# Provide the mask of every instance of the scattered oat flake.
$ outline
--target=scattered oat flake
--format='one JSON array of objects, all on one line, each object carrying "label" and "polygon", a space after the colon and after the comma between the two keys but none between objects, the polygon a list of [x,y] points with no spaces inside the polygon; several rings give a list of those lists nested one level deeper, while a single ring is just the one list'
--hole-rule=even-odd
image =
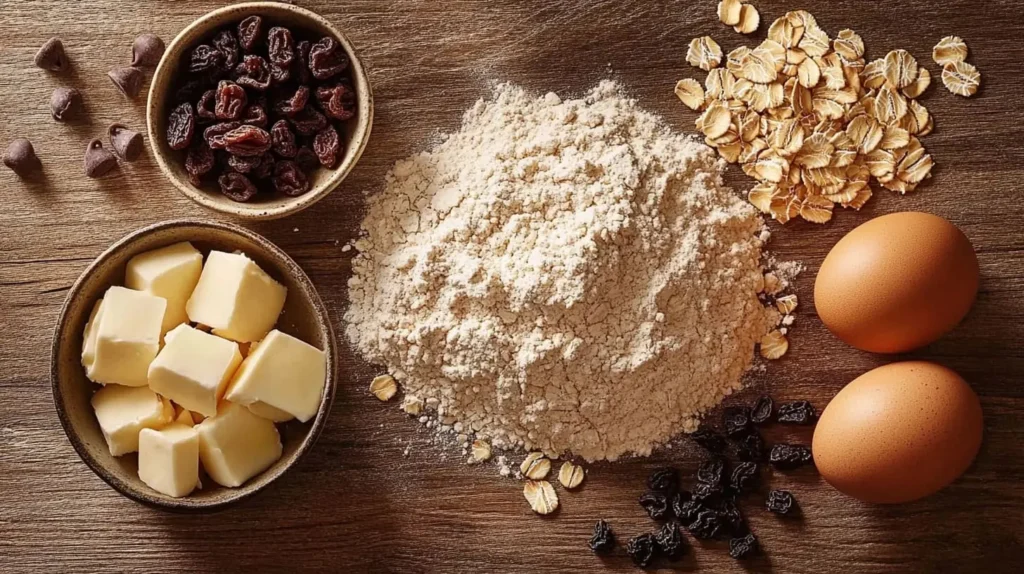
[{"label": "scattered oat flake", "polygon": [[833,202],[818,195],[812,195],[805,198],[801,203],[799,214],[801,218],[812,223],[823,224],[831,220],[834,206]]},{"label": "scattered oat flake", "polygon": [[703,115],[699,118],[701,130],[705,136],[712,139],[720,137],[726,133],[731,126],[731,115],[726,104],[720,101],[713,101],[707,108]]},{"label": "scattered oat flake", "polygon": [[754,6],[749,4],[742,4],[739,23],[734,26],[734,31],[743,34],[750,34],[756,31],[760,23],[760,15]]},{"label": "scattered oat flake", "polygon": [[912,83],[904,88],[903,89],[903,94],[907,97],[912,99],[917,98],[923,94],[931,84],[931,74],[926,67],[920,66],[918,72],[917,79]]},{"label": "scattered oat flake", "polygon": [[788,340],[784,334],[778,330],[774,330],[762,338],[760,342],[760,355],[766,359],[773,360],[781,358],[788,350],[789,344]]},{"label": "scattered oat flake", "polygon": [[688,63],[705,71],[709,71],[713,68],[717,68],[722,60],[723,54],[721,48],[715,40],[708,36],[695,38],[690,42],[686,57]]},{"label": "scattered oat flake", "polygon": [[979,88],[981,76],[976,67],[971,64],[961,61],[947,64],[943,69],[941,77],[944,85],[951,93],[965,97],[969,97],[975,94]]},{"label": "scattered oat flake", "polygon": [[741,11],[743,6],[740,0],[722,0],[718,3],[717,12],[720,21],[724,24],[730,26],[737,26],[740,22]]},{"label": "scattered oat flake", "polygon": [[490,459],[492,455],[492,451],[489,441],[478,439],[472,442],[471,449],[471,462],[478,463],[484,462]]},{"label": "scattered oat flake", "polygon": [[397,392],[397,385],[395,380],[391,375],[385,374],[374,377],[369,388],[370,392],[377,398],[382,401],[387,401],[394,397]]},{"label": "scattered oat flake", "polygon": [[568,489],[575,489],[581,484],[585,476],[585,471],[583,467],[570,462],[565,462],[559,470],[558,479],[562,486]]},{"label": "scattered oat flake", "polygon": [[784,315],[789,315],[793,313],[796,308],[798,303],[798,299],[796,294],[790,294],[776,299],[776,306],[780,313]]},{"label": "scattered oat flake", "polygon": [[886,56],[883,72],[887,82],[894,88],[901,89],[911,84],[916,80],[918,73],[918,65],[916,60],[908,51],[901,49],[890,51]]},{"label": "scattered oat flake", "polygon": [[932,57],[936,63],[944,68],[948,65],[965,61],[968,54],[968,48],[965,42],[959,36],[948,36],[941,39],[937,45],[933,48]]},{"label": "scattered oat flake", "polygon": [[536,514],[546,515],[555,511],[558,507],[559,503],[557,495],[549,482],[529,480],[525,483],[523,493],[531,508]]},{"label": "scattered oat flake", "polygon": [[551,461],[544,456],[541,452],[530,452],[521,464],[520,469],[523,475],[530,479],[537,480],[543,479],[549,474],[551,466]]},{"label": "scattered oat flake", "polygon": [[695,80],[691,78],[687,78],[678,81],[675,87],[675,93],[680,100],[688,107],[692,110],[698,110],[704,105],[705,97],[705,92],[703,87]]},{"label": "scattered oat flake", "polygon": [[849,29],[844,29],[839,32],[833,43],[833,50],[847,63],[855,61],[863,57],[865,48],[862,38],[855,32]]}]

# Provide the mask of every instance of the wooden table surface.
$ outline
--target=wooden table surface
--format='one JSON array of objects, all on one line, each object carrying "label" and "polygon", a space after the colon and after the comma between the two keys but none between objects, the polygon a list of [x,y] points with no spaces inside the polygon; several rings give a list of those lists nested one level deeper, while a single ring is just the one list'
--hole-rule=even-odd
[{"label": "wooden table surface", "polygon": [[[102,182],[82,175],[85,144],[117,119],[144,131],[144,98],[125,100],[106,77],[107,69],[128,63],[133,36],[150,30],[168,41],[190,21],[220,4],[212,1],[3,0],[0,11],[0,143],[29,136],[46,166],[43,180],[24,183],[6,169],[0,171],[0,571],[74,572],[288,570],[372,572],[510,572],[631,571],[623,554],[601,562],[585,546],[595,519],[607,518],[622,538],[652,528],[635,501],[648,470],[667,462],[693,472],[700,456],[689,444],[662,451],[649,459],[590,465],[585,489],[565,496],[558,516],[545,519],[530,513],[516,481],[499,477],[493,466],[469,467],[393,404],[381,404],[365,390],[373,370],[342,344],[342,381],[330,420],[314,451],[284,478],[247,503],[212,516],[174,516],[135,504],[110,489],[81,462],[62,432],[51,402],[48,367],[52,326],[70,285],[97,253],[123,235],[146,224],[177,217],[218,218],[183,197],[163,179],[150,154]],[[854,351],[831,336],[816,318],[811,300],[814,273],[831,245],[849,229],[881,213],[917,209],[947,216],[964,230],[977,249],[984,279],[972,314],[953,333],[914,356],[933,359],[960,372],[980,395],[985,413],[985,439],[979,458],[965,476],[936,496],[903,506],[874,507],[844,498],[808,469],[770,478],[771,486],[792,489],[804,510],[801,521],[781,521],[755,507],[748,514],[767,554],[747,567],[780,572],[1013,572],[1024,562],[1024,216],[1020,186],[1024,177],[1023,16],[1015,0],[906,0],[899,2],[816,2],[813,13],[831,35],[848,26],[862,34],[872,58],[903,46],[937,75],[929,49],[947,33],[964,37],[983,76],[982,92],[968,101],[933,86],[922,100],[934,115],[936,130],[923,141],[938,163],[933,180],[909,197],[880,192],[861,213],[843,211],[827,226],[772,224],[774,254],[807,264],[795,288],[802,302],[789,354],[737,399],[749,401],[766,387],[778,399],[810,399],[819,409],[854,376],[893,359]],[[693,116],[671,93],[677,78],[704,76],[684,63],[685,46],[695,35],[712,34],[726,50],[752,42],[717,23],[714,1],[544,0],[325,0],[300,3],[321,13],[350,34],[370,72],[377,103],[372,139],[359,165],[339,190],[309,210],[284,220],[247,225],[282,246],[308,271],[338,323],[343,315],[352,253],[341,248],[357,232],[365,192],[377,190],[392,163],[427,145],[436,132],[457,129],[462,111],[485,94],[492,79],[513,81],[535,90],[577,95],[605,77],[617,78],[648,108],[682,130],[692,131]],[[49,117],[49,94],[59,84],[84,90],[88,120],[60,125]],[[35,49],[54,34],[63,38],[75,67],[67,75],[53,75],[32,66]],[[741,571],[720,542],[700,546],[677,567],[684,570]],[[804,3],[756,0],[763,19],[757,42],[771,20]],[[783,429],[768,437],[810,441],[810,431]],[[752,183],[733,167],[728,180],[743,191]]]}]

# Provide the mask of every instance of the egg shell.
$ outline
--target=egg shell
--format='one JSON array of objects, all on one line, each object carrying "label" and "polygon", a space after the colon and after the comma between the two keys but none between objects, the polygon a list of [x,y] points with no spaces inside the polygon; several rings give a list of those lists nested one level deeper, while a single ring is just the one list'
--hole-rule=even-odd
[{"label": "egg shell", "polygon": [[939,216],[916,212],[902,212],[875,218],[857,227],[840,240],[827,255],[817,275],[814,292],[815,307],[824,324],[843,341],[861,350],[882,353],[901,353],[930,344],[955,327],[967,313],[975,300],[979,283],[979,266],[971,243],[957,227]]},{"label": "egg shell", "polygon": [[889,364],[867,372],[845,386],[825,408],[815,429],[812,446],[815,465],[824,479],[841,492],[863,501],[873,503],[904,503],[928,496],[952,482],[968,468],[978,452],[981,443],[983,422],[979,398],[955,371],[923,360]]}]

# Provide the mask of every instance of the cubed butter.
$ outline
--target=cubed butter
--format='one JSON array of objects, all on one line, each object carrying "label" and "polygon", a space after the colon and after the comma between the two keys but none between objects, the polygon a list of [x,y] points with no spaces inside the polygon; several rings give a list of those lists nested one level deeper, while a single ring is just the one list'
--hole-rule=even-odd
[{"label": "cubed butter", "polygon": [[220,409],[216,416],[209,417],[194,427],[198,431],[200,456],[204,469],[215,482],[225,487],[237,487],[268,468],[282,456],[282,446],[277,429],[272,421],[256,416],[243,406],[226,401],[221,403]]},{"label": "cubed butter", "polygon": [[203,267],[202,254],[188,242],[182,242],[137,255],[129,260],[126,267],[125,287],[141,291],[164,298],[168,302],[162,325],[161,336],[178,325],[187,322],[186,304],[198,282]]},{"label": "cubed butter", "polygon": [[256,415],[278,423],[290,421],[295,418],[292,414],[276,408],[268,404],[261,401],[257,401],[246,405],[249,410]]},{"label": "cubed butter", "polygon": [[160,430],[142,429],[139,435],[139,445],[138,466],[140,480],[155,490],[170,497],[182,497],[191,493],[199,483],[199,436],[197,431],[191,426],[174,423]]},{"label": "cubed butter", "polygon": [[228,383],[242,360],[237,343],[195,329],[183,323],[166,334],[164,347],[149,366],[148,381],[151,389],[167,397],[184,408],[212,417],[217,411],[217,405],[224,393]]},{"label": "cubed butter", "polygon": [[93,395],[91,402],[101,429],[111,454],[117,456],[137,451],[139,447],[139,436],[142,429],[159,429],[170,423],[173,418],[173,407],[147,387],[128,387],[120,385],[109,385],[100,389]]},{"label": "cubed butter", "polygon": [[150,294],[113,285],[105,294],[102,305],[96,316],[96,323],[90,330],[90,337],[95,339],[93,343],[86,346],[92,351],[90,364],[86,366],[86,374],[90,380],[104,384],[119,384],[129,386],[145,386],[148,381],[148,367],[159,351],[160,331],[166,306],[165,299]]},{"label": "cubed butter", "polygon": [[83,366],[88,370],[92,365],[95,359],[96,338],[95,336],[101,312],[103,299],[99,299],[94,305],[87,323],[84,329],[83,338],[82,361]]},{"label": "cubed butter", "polygon": [[287,289],[268,275],[255,263],[243,254],[212,251],[207,258],[198,283],[187,303],[187,313],[191,321],[208,325],[213,328],[214,334],[239,342],[260,341],[273,327],[284,306]]},{"label": "cubed butter", "polygon": [[190,427],[194,426],[195,423],[193,418],[191,412],[185,409],[181,409],[181,411],[176,417],[174,421],[177,424],[181,424]]},{"label": "cubed butter", "polygon": [[258,402],[290,414],[305,423],[314,416],[318,409],[326,379],[326,358],[324,352],[298,339],[274,329],[253,348],[236,373],[225,396],[229,400],[247,406]]}]

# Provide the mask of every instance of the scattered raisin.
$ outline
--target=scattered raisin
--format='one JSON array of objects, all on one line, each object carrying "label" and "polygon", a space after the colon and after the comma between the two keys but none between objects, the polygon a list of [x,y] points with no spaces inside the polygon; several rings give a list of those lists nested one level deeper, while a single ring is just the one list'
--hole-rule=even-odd
[{"label": "scattered raisin", "polygon": [[245,202],[250,200],[256,195],[257,191],[255,186],[245,175],[235,172],[226,172],[218,178],[221,191],[224,195],[237,202]]},{"label": "scattered raisin", "polygon": [[749,532],[749,527],[738,506],[733,500],[725,500],[720,506],[717,511],[722,527],[734,536],[744,535]]},{"label": "scattered raisin", "polygon": [[279,27],[272,27],[268,32],[268,54],[270,62],[277,65],[282,68],[287,69],[291,64],[295,56],[295,47],[291,32],[287,28]]},{"label": "scattered raisin", "polygon": [[251,173],[252,176],[259,179],[265,179],[271,176],[274,170],[276,163],[276,159],[272,153],[267,152],[262,155],[260,163],[255,167]]},{"label": "scattered raisin", "polygon": [[752,409],[750,417],[751,422],[758,425],[766,423],[770,421],[772,417],[774,408],[773,401],[769,396],[761,396],[755,403]]},{"label": "scattered raisin", "polygon": [[262,129],[254,126],[243,124],[237,128],[223,135],[226,150],[232,154],[240,156],[258,156],[270,149],[271,142],[269,133]]},{"label": "scattered raisin", "polygon": [[307,146],[300,146],[297,151],[294,158],[297,164],[304,170],[309,171],[319,167],[319,161],[312,149]]},{"label": "scattered raisin", "polygon": [[626,544],[626,551],[635,565],[645,569],[652,562],[656,555],[657,545],[653,534],[645,533],[632,538]]},{"label": "scattered raisin", "polygon": [[663,493],[649,492],[640,496],[639,503],[653,520],[663,520],[668,517],[670,511],[669,498]]},{"label": "scattered raisin", "polygon": [[778,410],[777,421],[781,423],[791,423],[804,425],[809,424],[813,424],[817,418],[817,414],[813,406],[807,401],[798,401],[790,403],[786,403],[779,406]]},{"label": "scattered raisin", "polygon": [[309,183],[307,177],[297,165],[293,161],[287,160],[277,161],[274,167],[273,184],[275,189],[285,195],[294,197],[299,196],[309,191]]},{"label": "scattered raisin", "polygon": [[219,83],[216,91],[217,95],[215,110],[216,119],[221,120],[235,120],[240,117],[247,104],[247,96],[245,90],[236,83],[222,79]]},{"label": "scattered raisin", "polygon": [[651,491],[669,494],[674,492],[678,489],[679,483],[679,477],[677,471],[673,468],[666,467],[654,470],[647,479],[647,486]]},{"label": "scattered raisin", "polygon": [[661,554],[670,560],[675,561],[682,557],[686,552],[686,548],[678,523],[673,521],[666,524],[655,533],[655,541]]},{"label": "scattered raisin", "polygon": [[611,552],[615,545],[616,540],[613,532],[605,520],[599,520],[595,525],[592,537],[590,538],[589,545],[592,551],[599,554],[605,554]]},{"label": "scattered raisin", "polygon": [[742,461],[746,461],[759,462],[764,460],[764,442],[762,437],[756,429],[752,428],[748,428],[746,432],[740,436],[732,439],[736,445],[737,457]]},{"label": "scattered raisin", "polygon": [[702,428],[689,435],[692,440],[711,454],[720,454],[726,449],[726,440],[718,433],[710,429]]},{"label": "scattered raisin", "polygon": [[309,59],[311,73],[316,79],[325,80],[342,72],[349,67],[349,59],[343,48],[333,38],[325,37],[311,46]]},{"label": "scattered raisin", "polygon": [[204,92],[196,105],[196,112],[198,117],[208,120],[216,120],[217,90],[212,89]]},{"label": "scattered raisin", "polygon": [[756,462],[741,462],[733,468],[730,478],[730,488],[739,495],[746,490],[754,489],[759,481],[759,468]]},{"label": "scattered raisin", "polygon": [[699,502],[691,498],[687,492],[687,496],[684,498],[678,494],[673,498],[672,505],[673,514],[682,522],[687,524],[695,520],[697,513],[704,508]]},{"label": "scattered raisin", "polygon": [[766,506],[767,510],[780,515],[787,515],[792,511],[795,505],[795,500],[790,492],[782,490],[771,490],[766,500]]},{"label": "scattered raisin", "polygon": [[698,511],[696,516],[686,527],[687,531],[693,536],[698,539],[706,540],[715,538],[722,532],[723,528],[721,518],[715,510],[709,509],[703,509]]},{"label": "scattered raisin", "polygon": [[309,67],[309,56],[311,45],[310,41],[301,41],[296,44],[296,57],[293,63],[293,67],[296,81],[301,84],[306,84],[310,83],[312,76]]},{"label": "scattered raisin", "polygon": [[236,121],[231,122],[224,122],[212,125],[204,129],[203,138],[213,149],[224,149],[227,144],[223,136],[229,132],[240,127],[243,123]]},{"label": "scattered raisin", "polygon": [[243,113],[241,119],[242,123],[251,125],[262,128],[266,127],[269,121],[267,114],[264,107],[258,104],[249,104]]},{"label": "scattered raisin", "polygon": [[306,107],[290,119],[295,129],[299,134],[308,136],[317,134],[327,126],[327,121],[325,116],[311,107]]},{"label": "scattered raisin", "polygon": [[703,461],[697,472],[697,480],[701,483],[705,484],[714,488],[721,488],[724,486],[726,474],[726,461],[722,458],[717,457]]},{"label": "scattered raisin", "polygon": [[175,150],[181,150],[187,148],[192,140],[195,128],[195,115],[191,103],[182,103],[173,110],[169,116],[167,128],[167,140],[170,147]]},{"label": "scattered raisin", "polygon": [[703,508],[718,507],[726,498],[723,488],[704,483],[698,483],[693,489],[691,496],[691,500],[699,506]]},{"label": "scattered raisin", "polygon": [[355,109],[356,101],[355,94],[352,90],[341,84],[330,86],[324,86],[317,88],[316,93],[317,102],[326,115],[333,118],[344,121],[350,119],[355,116]]},{"label": "scattered raisin", "polygon": [[270,87],[272,80],[271,71],[266,61],[261,57],[257,55],[246,55],[241,62],[235,69],[236,81],[239,85],[259,91],[265,91]]},{"label": "scattered raisin", "polygon": [[260,41],[262,33],[262,17],[254,15],[246,18],[241,21],[238,26],[238,36],[239,42],[244,50],[251,52]]},{"label": "scattered raisin", "polygon": [[175,103],[191,102],[202,96],[206,90],[208,82],[197,78],[193,78],[184,83],[182,86],[175,91]]},{"label": "scattered raisin", "polygon": [[336,166],[340,156],[340,139],[338,134],[333,126],[329,125],[315,135],[313,142],[313,149],[322,165],[327,168],[332,168]]},{"label": "scattered raisin", "polygon": [[201,177],[209,172],[214,168],[215,162],[215,157],[213,151],[205,141],[196,141],[189,149],[185,161],[185,169],[193,185],[199,186],[201,182]]},{"label": "scattered raisin", "polygon": [[296,90],[293,95],[289,98],[281,100],[274,108],[280,114],[291,117],[303,110],[308,102],[310,92],[308,86],[299,86]]},{"label": "scattered raisin", "polygon": [[724,408],[723,421],[726,435],[730,437],[739,436],[746,432],[750,425],[750,409],[746,407],[733,406]]},{"label": "scattered raisin", "polygon": [[811,462],[813,457],[811,451],[808,447],[802,445],[784,444],[777,444],[772,447],[769,456],[769,462],[776,468],[783,470],[789,470],[797,468]]},{"label": "scattered raisin", "polygon": [[273,151],[282,157],[289,158],[295,158],[298,151],[295,135],[291,130],[286,120],[278,120],[272,127],[270,131]]},{"label": "scattered raisin", "polygon": [[189,72],[194,73],[208,72],[223,66],[224,58],[223,54],[218,50],[211,46],[206,44],[201,44],[192,50],[188,67]]},{"label": "scattered raisin", "polygon": [[248,174],[259,166],[262,161],[262,155],[256,156],[245,156],[229,155],[227,161],[228,166],[229,166],[236,171],[243,174]]},{"label": "scattered raisin", "polygon": [[241,58],[241,52],[235,36],[230,30],[223,30],[216,35],[212,41],[213,46],[222,53],[223,66],[229,69],[233,69],[239,62]]},{"label": "scattered raisin", "polygon": [[751,532],[743,536],[730,539],[729,547],[730,545],[729,555],[735,559],[742,559],[757,554],[759,547],[757,539]]},{"label": "scattered raisin", "polygon": [[278,64],[270,63],[270,71],[272,83],[280,85],[288,82],[291,77],[290,67],[283,67]]}]

